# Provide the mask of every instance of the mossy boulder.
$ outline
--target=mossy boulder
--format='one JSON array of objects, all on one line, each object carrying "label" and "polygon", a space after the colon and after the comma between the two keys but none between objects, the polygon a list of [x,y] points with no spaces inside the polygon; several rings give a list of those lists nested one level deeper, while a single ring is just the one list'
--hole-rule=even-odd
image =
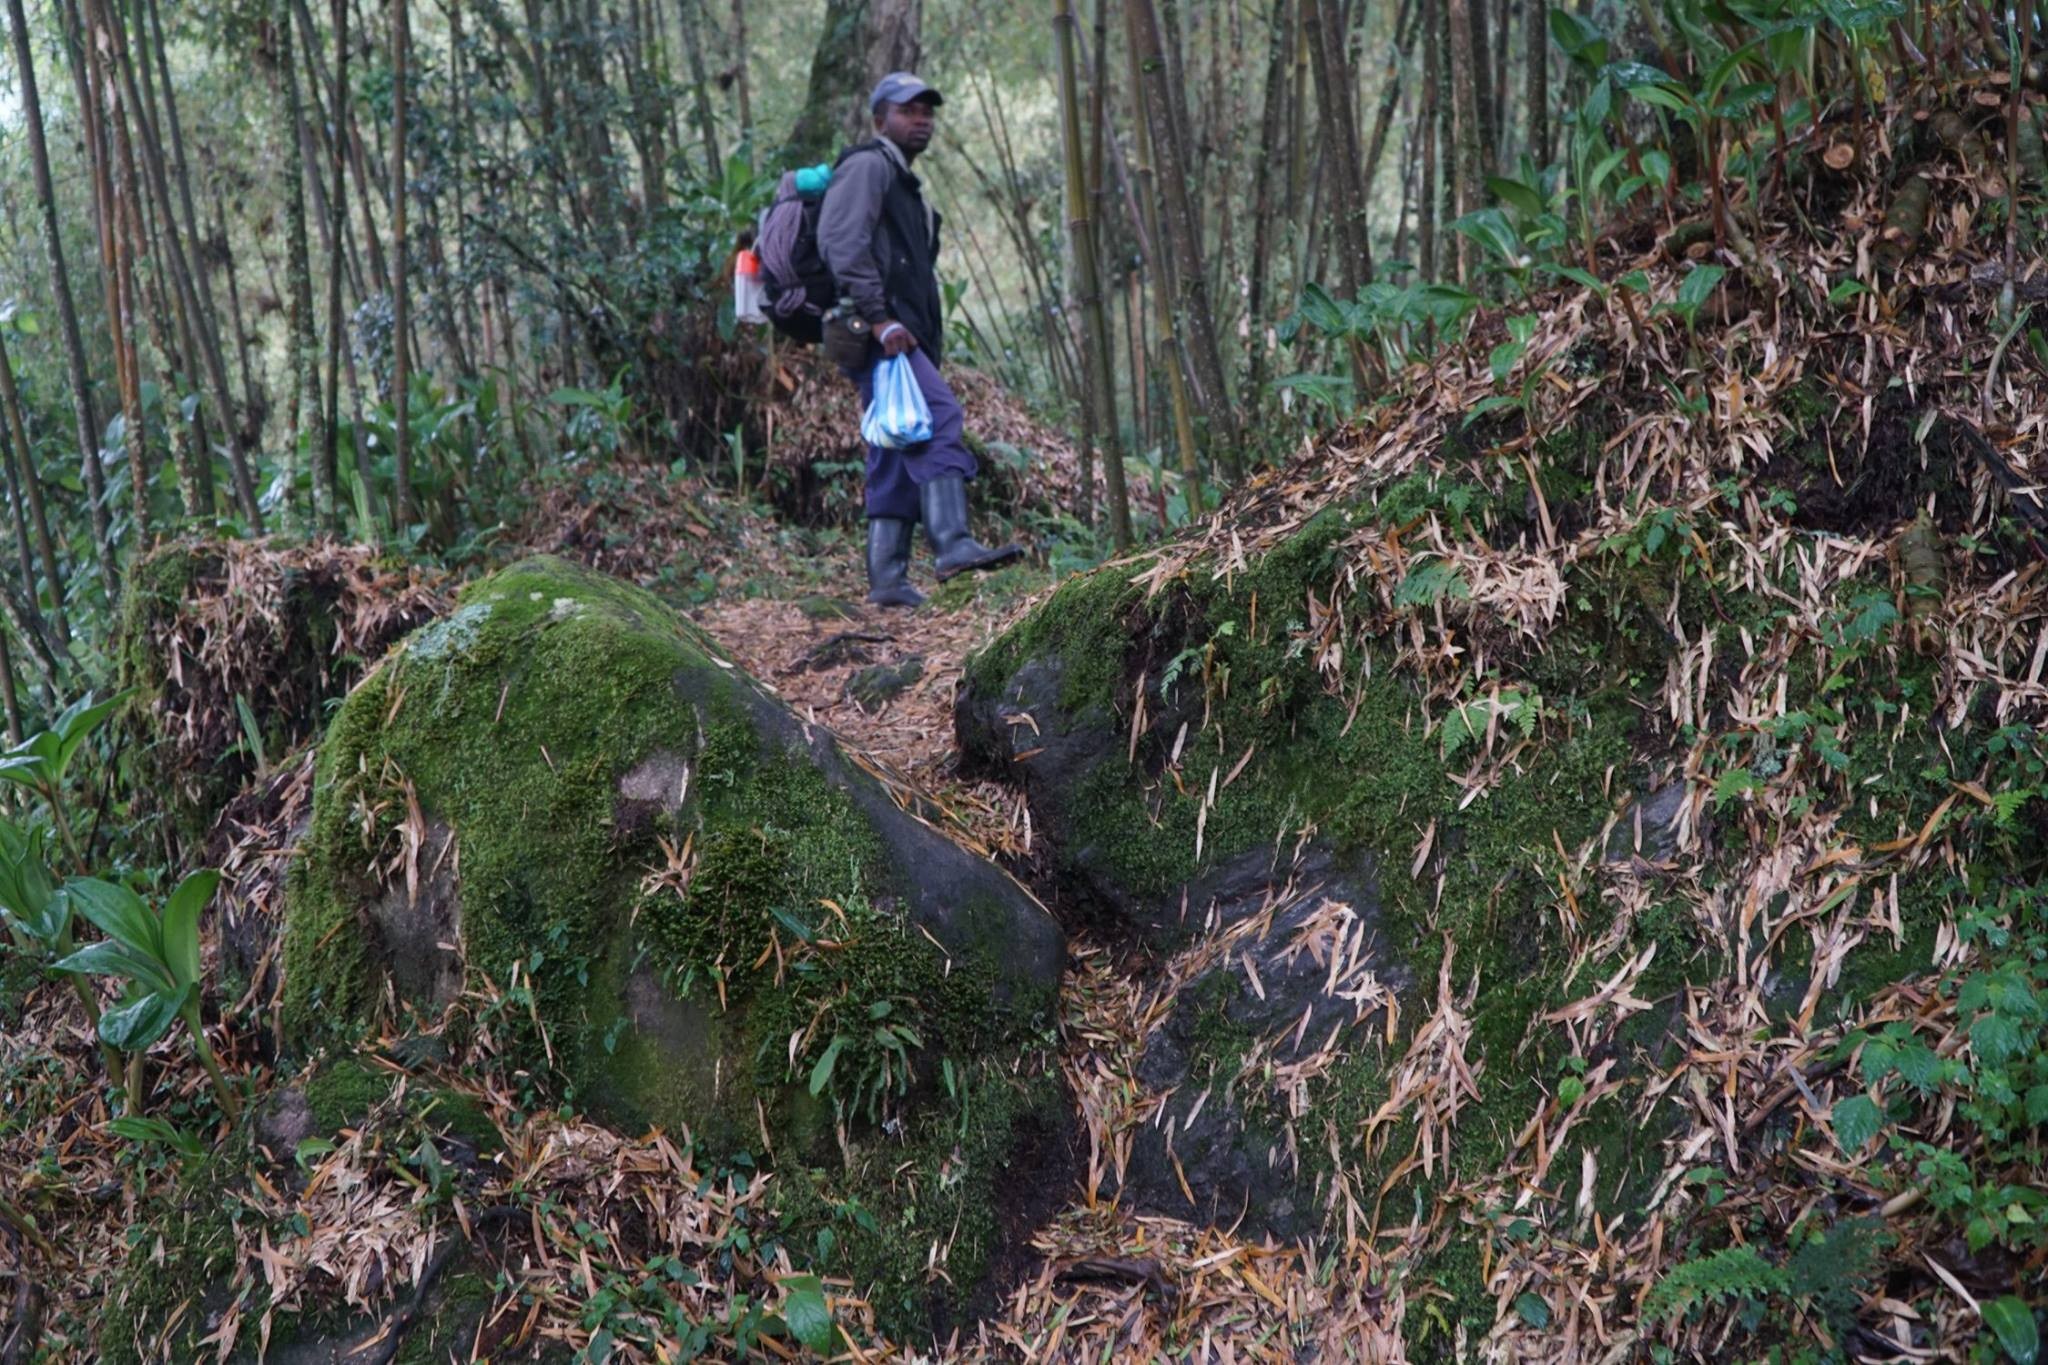
[{"label": "mossy boulder", "polygon": [[[1421,691],[1384,654],[1347,667],[1344,687],[1331,689],[1301,642],[1331,577],[1340,541],[1375,512],[1368,503],[1325,510],[1227,578],[1198,565],[1149,597],[1133,581],[1144,560],[1077,577],[969,662],[955,715],[964,761],[1026,793],[1063,912],[1152,957],[1177,988],[1172,1009],[1146,1042],[1137,1077],[1164,1107],[1135,1137],[1126,1196],[1160,1212],[1287,1237],[1308,1237],[1374,1194],[1407,1154],[1415,1132],[1402,1118],[1374,1123],[1417,1025],[1448,1003],[1471,1029],[1463,1054],[1486,1081],[1435,1184],[1490,1168],[1545,1097],[1568,1048],[1540,1019],[1640,945],[1626,934],[1599,962],[1573,964],[1558,940],[1558,850],[1592,845],[1612,817],[1624,831],[1637,804],[1645,811],[1647,855],[1620,849],[1655,884],[1655,854],[1676,811],[1668,792],[1634,803],[1656,784],[1614,652],[1567,638],[1532,664],[1557,715],[1474,799],[1457,778],[1472,766],[1478,741],[1454,749]],[[1599,1189],[1613,1200],[1655,1168],[1657,1142],[1613,1104],[1588,1116],[1572,1136],[1600,1148]],[[1659,965],[1695,955],[1687,926],[1673,920]]]},{"label": "mossy boulder", "polygon": [[1057,925],[1016,882],[903,807],[824,732],[804,723],[652,594],[551,558],[527,560],[470,586],[452,614],[414,633],[347,699],[321,750],[312,825],[290,889],[285,937],[284,1037],[300,1051],[363,1032],[392,998],[401,1012],[484,1023],[536,1073],[555,1076],[568,1099],[620,1124],[687,1128],[707,1151],[758,1147],[813,1156],[830,1144],[837,1120],[876,1123],[933,1096],[941,1057],[960,1067],[1014,1058],[1049,1028],[1064,945]]}]

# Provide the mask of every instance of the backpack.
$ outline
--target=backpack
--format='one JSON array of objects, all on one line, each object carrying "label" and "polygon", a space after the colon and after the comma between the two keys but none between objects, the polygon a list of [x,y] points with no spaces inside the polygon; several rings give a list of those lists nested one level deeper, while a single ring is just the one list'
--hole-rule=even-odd
[{"label": "backpack", "polygon": [[761,263],[762,310],[777,331],[803,344],[817,344],[822,338],[823,315],[837,300],[837,285],[819,250],[817,229],[829,168],[817,167],[783,174],[775,200],[759,219],[755,249]]}]

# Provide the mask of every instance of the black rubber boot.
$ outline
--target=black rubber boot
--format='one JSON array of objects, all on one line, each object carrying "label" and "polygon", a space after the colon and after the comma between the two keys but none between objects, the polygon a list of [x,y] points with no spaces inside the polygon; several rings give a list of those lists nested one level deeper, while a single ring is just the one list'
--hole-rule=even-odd
[{"label": "black rubber boot", "polygon": [[867,524],[866,562],[869,584],[868,602],[885,607],[915,608],[926,599],[908,580],[908,568],[913,537],[913,525],[908,521],[892,518],[871,518]]},{"label": "black rubber boot", "polygon": [[1022,547],[1013,543],[994,548],[982,545],[970,535],[965,480],[956,475],[940,478],[921,486],[919,492],[924,524],[936,556],[936,577],[942,582],[962,572],[991,568],[1023,555]]}]

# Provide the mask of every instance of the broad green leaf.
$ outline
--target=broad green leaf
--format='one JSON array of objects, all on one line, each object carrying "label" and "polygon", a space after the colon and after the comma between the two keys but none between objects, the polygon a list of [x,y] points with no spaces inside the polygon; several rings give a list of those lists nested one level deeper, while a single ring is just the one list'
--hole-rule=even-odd
[{"label": "broad green leaf", "polygon": [[219,871],[210,869],[191,874],[172,892],[165,905],[162,918],[161,933],[165,961],[177,983],[183,987],[197,981],[200,968],[200,949],[198,923],[201,913],[210,902],[221,879]]},{"label": "broad green leaf", "polygon": [[111,937],[139,953],[158,959],[162,958],[161,925],[140,897],[128,888],[96,878],[81,877],[68,879],[63,888],[78,913]]},{"label": "broad green leaf", "polygon": [[1883,1123],[1881,1111],[1869,1096],[1858,1094],[1839,1101],[1833,1106],[1831,1117],[1837,1140],[1845,1153],[1852,1156],[1859,1154],[1870,1139],[1880,1133]]},{"label": "broad green leaf", "polygon": [[1705,96],[1704,102],[1716,101],[1729,81],[1735,78],[1740,72],[1744,62],[1757,52],[1763,41],[1759,37],[1727,53],[1709,70],[1701,86]]},{"label": "broad green leaf", "polygon": [[67,899],[57,894],[38,842],[23,836],[17,845],[0,854],[0,915],[16,922],[49,951],[56,950],[71,922],[71,907]]},{"label": "broad green leaf", "polygon": [[65,711],[51,727],[59,742],[54,763],[54,779],[62,781],[77,751],[98,727],[129,694],[125,692],[94,704],[90,693]]},{"label": "broad green leaf", "polygon": [[1477,242],[1512,268],[1527,264],[1521,238],[1503,212],[1496,208],[1486,208],[1465,214],[1451,223],[1452,230]]},{"label": "broad green leaf", "polygon": [[1676,298],[1676,305],[1689,319],[1708,301],[1726,273],[1725,267],[1715,264],[1704,264],[1694,268],[1681,283]]},{"label": "broad green leaf", "polygon": [[183,992],[154,990],[102,1013],[99,1024],[99,1035],[103,1041],[122,1051],[141,1051],[161,1038],[178,1016],[183,1000]]},{"label": "broad green leaf", "polygon": [[1337,412],[1347,409],[1351,406],[1353,384],[1350,378],[1304,372],[1281,377],[1274,381],[1273,387],[1278,390],[1299,392],[1308,398],[1325,404]]},{"label": "broad green leaf", "polygon": [[846,1035],[835,1035],[815,1065],[809,1081],[809,1093],[815,1097],[821,1094],[829,1082],[839,1055],[849,1040]]},{"label": "broad green leaf", "polygon": [[1937,1087],[1945,1070],[1945,1063],[1933,1050],[1913,1039],[1896,1052],[1894,1066],[1900,1076],[1922,1093],[1929,1093]]},{"label": "broad green leaf", "polygon": [[1532,217],[1541,215],[1545,210],[1545,205],[1542,197],[1537,190],[1517,180],[1502,176],[1489,176],[1484,180],[1488,191],[1497,198]]},{"label": "broad green leaf", "polygon": [[1629,87],[1630,95],[1643,102],[1688,116],[1693,112],[1693,107],[1685,97],[1662,85],[1648,84]]},{"label": "broad green leaf", "polygon": [[1510,376],[1516,363],[1521,359],[1527,348],[1525,342],[1512,340],[1493,347],[1489,356],[1490,374],[1495,384],[1504,384]]},{"label": "broad green leaf", "polygon": [[1516,1312],[1529,1327],[1542,1329],[1548,1326],[1551,1320],[1551,1314],[1547,1302],[1539,1295],[1533,1292],[1524,1292],[1518,1296],[1515,1302]]},{"label": "broad green leaf", "polygon": [[1612,83],[1627,87],[1642,85],[1673,85],[1671,77],[1659,67],[1650,63],[1623,60],[1612,63],[1606,69],[1606,76]]},{"label": "broad green leaf", "polygon": [[131,1114],[111,1119],[106,1125],[107,1131],[127,1140],[142,1143],[158,1143],[172,1147],[185,1157],[195,1159],[205,1154],[203,1146],[193,1135],[160,1118]]},{"label": "broad green leaf", "polygon": [[1774,92],[1775,87],[1766,83],[1749,83],[1737,87],[1728,93],[1727,97],[1715,106],[1713,112],[1716,118],[1732,119],[1738,118],[1752,109],[1768,101]]},{"label": "broad green leaf", "polygon": [[336,1144],[327,1138],[314,1136],[302,1139],[296,1145],[294,1151],[294,1163],[302,1170],[307,1170],[313,1161],[336,1150]]},{"label": "broad green leaf", "polygon": [[1493,395],[1479,400],[1467,408],[1460,428],[1467,427],[1490,413],[1506,408],[1517,409],[1521,407],[1521,399],[1515,396],[1503,395]]},{"label": "broad green leaf", "polygon": [[43,782],[49,769],[48,761],[40,755],[33,753],[10,752],[6,757],[0,757],[0,780],[12,781],[19,785],[34,787]]},{"label": "broad green leaf", "polygon": [[[1597,66],[1605,61],[1605,34],[1587,19],[1563,7],[1553,7],[1548,14],[1550,37],[1567,57],[1575,59],[1585,57]],[[1599,48],[1597,55],[1588,49]]]},{"label": "broad green leaf", "polygon": [[1581,268],[1572,266],[1550,266],[1561,278],[1567,279],[1593,291],[1596,295],[1604,298],[1608,292],[1608,286],[1596,276]]},{"label": "broad green leaf", "polygon": [[788,1293],[783,1308],[783,1316],[792,1336],[810,1350],[821,1356],[831,1355],[836,1334],[832,1316],[824,1294],[822,1284],[815,1275],[795,1275],[780,1281]]},{"label": "broad green leaf", "polygon": [[1319,284],[1310,282],[1303,286],[1300,310],[1305,320],[1325,334],[1333,337],[1344,335],[1349,329],[1349,319],[1343,306]]},{"label": "broad green leaf", "polygon": [[2040,1341],[2038,1327],[2031,1308],[2017,1296],[2007,1295],[1982,1305],[1982,1315],[2010,1359],[2021,1365],[2035,1365],[2039,1358]]},{"label": "broad green leaf", "polygon": [[174,990],[177,986],[161,963],[155,959],[138,954],[124,944],[110,939],[90,944],[71,953],[51,966],[54,971],[82,974],[112,976],[135,981],[152,990]]},{"label": "broad green leaf", "polygon": [[1626,151],[1616,149],[1600,159],[1592,168],[1587,177],[1587,191],[1589,195],[1598,194],[1601,187],[1616,168],[1622,165],[1626,159]]}]

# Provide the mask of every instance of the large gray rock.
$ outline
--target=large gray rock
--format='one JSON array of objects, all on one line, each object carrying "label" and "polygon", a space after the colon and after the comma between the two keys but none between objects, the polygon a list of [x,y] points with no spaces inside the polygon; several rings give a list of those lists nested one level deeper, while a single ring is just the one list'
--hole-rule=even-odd
[{"label": "large gray rock", "polygon": [[652,595],[559,561],[534,559],[472,585],[453,615],[414,634],[347,700],[323,745],[311,833],[288,903],[285,1036],[301,1046],[367,1025],[390,988],[404,1009],[435,1015],[477,982],[532,984],[534,1031],[507,1034],[536,1071],[556,1070],[582,1100],[624,1123],[688,1127],[702,1143],[754,1146],[766,1114],[770,1141],[822,1152],[839,1110],[875,1121],[928,1097],[937,1056],[1008,1063],[1050,1025],[1064,948],[1060,928],[1015,880],[918,817],[819,729],[805,724]]}]

